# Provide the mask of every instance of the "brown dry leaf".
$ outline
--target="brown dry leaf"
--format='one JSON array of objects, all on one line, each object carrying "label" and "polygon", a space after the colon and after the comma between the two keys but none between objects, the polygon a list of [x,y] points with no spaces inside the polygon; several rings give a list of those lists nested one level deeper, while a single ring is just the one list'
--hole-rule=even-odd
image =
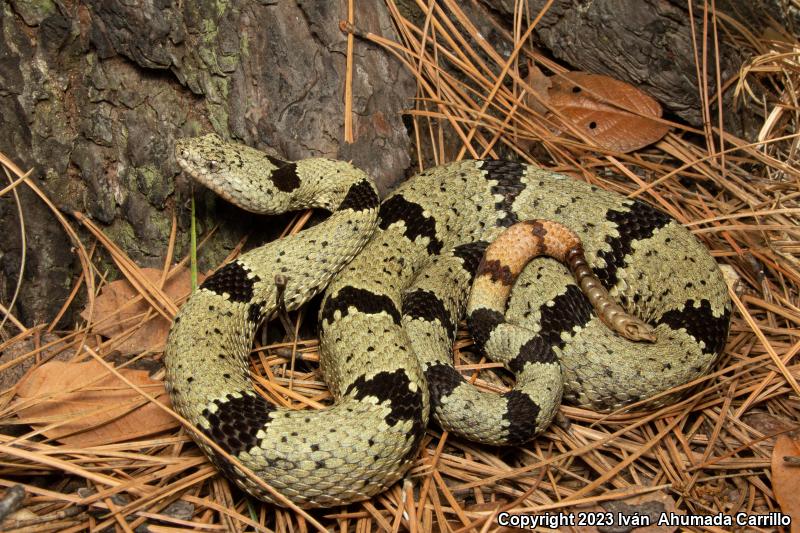
[{"label": "brown dry leaf", "polygon": [[[657,101],[631,85],[606,76],[579,72],[572,72],[554,78],[549,94],[550,104],[567,120],[598,146],[610,150],[621,152],[629,152],[656,142],[668,132],[669,126],[647,117],[660,118],[662,113],[661,107]],[[550,116],[554,120],[559,120],[554,116]]]},{"label": "brown dry leaf", "polygon": [[795,426],[788,419],[765,412],[761,411],[754,411],[743,414],[742,418],[743,422],[765,435],[773,434],[792,429]]},{"label": "brown dry leaf", "polygon": [[[56,422],[68,422],[43,432],[46,436],[74,446],[92,446],[109,444],[138,438],[171,429],[179,425],[174,418],[147,400],[111,373],[99,362],[93,360],[81,363],[49,362],[34,370],[18,389],[18,395],[22,401],[37,399],[18,411],[20,418],[38,430]],[[151,379],[146,371],[141,370],[119,369],[120,374],[166,405],[170,405],[163,382]]]},{"label": "brown dry leaf", "polygon": [[[621,499],[601,502],[599,505],[579,507],[571,511],[578,521],[579,513],[587,513],[587,516],[594,518],[605,517],[609,512],[614,519],[616,526],[621,527],[616,521],[617,517],[621,515],[631,523],[621,525],[622,528],[636,526],[637,519],[641,525],[645,519],[649,519],[649,524],[630,529],[638,533],[671,533],[677,530],[677,526],[657,525],[660,515],[668,516],[671,512],[681,516],[684,512],[676,509],[675,503],[671,496],[662,492],[655,492]],[[594,525],[579,525],[573,529],[580,533],[599,533],[598,527]],[[615,529],[613,525],[611,528],[602,528],[606,530]]]},{"label": "brown dry leaf", "polygon": [[[772,486],[775,497],[779,504],[783,513],[791,517],[791,533],[800,533],[800,464],[796,464],[800,456],[800,432],[793,432],[778,436],[772,455],[771,469],[772,473]],[[786,457],[794,457],[794,461],[787,461]]]},{"label": "brown dry leaf", "polygon": [[[0,366],[4,366],[17,358],[21,359],[17,364],[13,364],[3,370],[0,370],[0,390],[11,389],[37,361],[37,357],[25,356],[36,349],[34,338],[30,337],[9,346],[4,351],[0,351]],[[45,358],[53,356],[58,360],[66,361],[74,356],[74,350],[66,350],[60,347],[55,347],[40,351],[38,358]],[[44,332],[38,340],[41,346],[46,345],[59,339],[55,334]],[[57,349],[61,351],[56,354]]]},{"label": "brown dry leaf", "polygon": [[[90,317],[87,308],[82,311],[81,316],[91,323],[106,319],[101,325],[95,327],[95,332],[106,337],[113,337],[140,323],[144,312],[151,308],[145,300],[123,307],[139,294],[125,278],[111,282],[103,287],[95,301],[93,313]],[[161,315],[155,314],[145,323],[140,325],[134,333],[115,347],[122,355],[138,354],[144,351],[163,351],[170,325]],[[165,283],[163,291],[175,302],[189,293],[191,289],[190,270],[183,268]],[[152,283],[159,285],[162,274],[162,270],[150,268],[141,268],[140,270]],[[198,274],[198,283],[205,277]]]},{"label": "brown dry leaf", "polygon": [[534,95],[529,94],[525,96],[525,102],[527,106],[539,113],[544,115],[548,112],[548,108],[544,104],[548,102],[550,97],[549,92],[553,82],[552,78],[545,76],[543,72],[532,62],[528,60],[528,75],[524,80],[536,94]]}]

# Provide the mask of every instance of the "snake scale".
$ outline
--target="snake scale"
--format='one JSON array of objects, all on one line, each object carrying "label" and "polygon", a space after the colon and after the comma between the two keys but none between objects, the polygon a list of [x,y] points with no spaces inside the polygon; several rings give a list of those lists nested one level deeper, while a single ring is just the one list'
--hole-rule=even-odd
[{"label": "snake scale", "polygon": [[[725,345],[731,309],[727,288],[716,264],[702,244],[678,223],[655,208],[556,173],[507,160],[460,161],[429,169],[411,178],[381,202],[369,177],[346,162],[317,158],[288,163],[212,134],[178,141],[175,156],[185,172],[226,199],[251,212],[270,214],[310,207],[332,211],[329,219],[296,235],[250,250],[209,277],[182,307],[172,326],[165,353],[166,381],[174,407],[200,431],[300,507],[326,507],[365,499],[396,483],[408,470],[431,414],[444,429],[483,443],[500,445],[524,443],[548,426],[562,399],[594,410],[608,410],[655,395],[705,373]],[[249,354],[257,325],[276,310],[276,274],[287,278],[283,300],[290,311],[325,289],[319,317],[320,367],[336,403],[319,411],[279,409],[256,393],[249,376]],[[651,327],[654,342],[633,342],[608,329],[565,265],[544,256],[511,268],[499,257],[482,259],[489,243],[520,221],[551,220],[575,232],[586,259],[565,258],[573,270],[590,267],[601,283],[622,308]],[[451,351],[457,324],[466,307],[470,284],[478,271],[476,291],[483,280],[491,300],[492,284],[515,289],[492,304],[471,301],[468,320],[477,344],[516,375],[515,389],[500,395],[479,392],[453,368]],[[266,502],[275,500],[211,447],[195,439],[216,466],[242,488]],[[552,227],[535,222],[528,229],[546,239],[556,235]]]}]

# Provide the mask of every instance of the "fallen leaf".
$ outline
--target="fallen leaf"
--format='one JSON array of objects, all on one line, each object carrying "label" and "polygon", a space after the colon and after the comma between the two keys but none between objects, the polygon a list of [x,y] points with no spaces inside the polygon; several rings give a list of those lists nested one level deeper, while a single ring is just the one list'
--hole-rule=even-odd
[{"label": "fallen leaf", "polygon": [[[144,312],[151,308],[144,299],[132,305],[128,303],[140,293],[124,278],[109,283],[103,287],[95,301],[93,312],[90,316],[87,308],[81,312],[81,316],[92,324],[104,319],[99,325],[95,326],[94,331],[102,336],[111,338],[139,324],[135,332],[114,347],[123,355],[129,355],[141,353],[145,351],[159,351],[163,350],[171,323],[155,312],[147,322],[140,324]],[[175,302],[189,294],[191,287],[190,273],[188,269],[183,268],[165,283],[163,291]],[[140,271],[154,284],[160,284],[162,270],[143,267]],[[199,274],[198,283],[205,277]]]},{"label": "fallen leaf", "polygon": [[[657,101],[631,85],[606,76],[579,72],[571,72],[554,78],[549,93],[550,105],[554,108],[574,127],[578,129],[598,146],[610,150],[621,152],[629,152],[653,143],[663,137],[668,131],[670,127],[652,118],[660,118],[662,113],[661,107]],[[551,119],[558,122],[559,120],[554,114]]]},{"label": "fallen leaf", "polygon": [[544,115],[549,111],[545,104],[550,100],[549,92],[553,82],[551,77],[546,76],[533,62],[528,61],[528,74],[525,81],[531,88],[535,94],[528,94],[525,98],[526,105],[532,109]]},{"label": "fallen leaf", "polygon": [[[36,350],[36,344],[31,336],[7,347],[4,351],[0,352],[0,366],[3,366],[19,358],[19,362],[10,365],[0,372],[0,390],[8,389],[14,386],[20,379],[37,361],[37,356],[27,355]],[[70,359],[74,356],[74,349],[63,349],[60,345],[39,352],[38,359],[54,356],[55,359],[64,361]],[[38,341],[39,346],[44,346],[59,339],[56,335],[45,332]]]},{"label": "fallen leaf", "polygon": [[[18,388],[18,395],[21,401],[29,405],[18,410],[21,421],[41,430],[56,422],[64,422],[56,427],[44,430],[46,436],[74,446],[95,446],[131,440],[171,429],[179,425],[174,418],[147,400],[110,372],[99,362],[93,360],[80,363],[67,363],[59,361],[51,361],[34,370]],[[125,369],[119,369],[120,374],[169,407],[169,400],[163,382],[151,379],[146,371]]]},{"label": "fallen leaf", "polygon": [[[683,511],[677,510],[673,498],[667,494],[662,492],[654,492],[615,500],[605,501],[595,505],[575,508],[572,512],[578,520],[579,513],[586,513],[586,517],[597,518],[604,518],[610,514],[614,521],[613,525],[609,524],[591,525],[578,525],[573,529],[581,533],[607,533],[611,531],[633,531],[637,533],[671,533],[677,530],[677,526],[663,525],[659,526],[658,521],[662,513],[682,515]],[[632,522],[625,525],[616,522],[619,515]],[[633,527],[638,520],[645,524],[645,520],[649,521],[649,525]]]},{"label": "fallen leaf", "polygon": [[800,431],[778,435],[773,451],[771,464],[772,478],[772,487],[775,497],[779,504],[783,513],[791,517],[791,533],[800,533],[800,465],[796,462],[800,456]]},{"label": "fallen leaf", "polygon": [[790,430],[795,426],[786,418],[777,416],[763,411],[754,411],[745,414],[741,417],[743,422],[765,435],[768,435]]}]

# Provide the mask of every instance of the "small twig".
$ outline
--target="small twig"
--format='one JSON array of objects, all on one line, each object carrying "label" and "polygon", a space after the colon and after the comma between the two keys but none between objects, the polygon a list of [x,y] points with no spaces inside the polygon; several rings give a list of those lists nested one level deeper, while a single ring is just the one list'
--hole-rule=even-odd
[{"label": "small twig", "polygon": [[340,31],[347,34],[352,35],[361,39],[368,39],[369,32],[365,32],[359,29],[349,21],[340,20],[339,25]]},{"label": "small twig", "polygon": [[562,410],[557,410],[553,422],[555,424],[559,427],[566,431],[569,431],[571,427],[571,422],[565,415]]},{"label": "small twig", "polygon": [[286,276],[279,274],[275,275],[276,297],[276,302],[277,306],[275,311],[285,331],[285,334],[288,339],[293,342],[296,338],[293,325],[288,315],[287,309],[286,309],[284,296],[288,280]]},{"label": "small twig", "polygon": [[[12,317],[11,313],[19,296],[24,278],[26,261],[27,247],[25,223],[25,218],[17,189],[15,187],[11,189],[17,209],[20,227],[20,250],[21,248],[19,270],[16,285],[11,300],[0,324],[1,331],[6,322]],[[2,167],[12,187],[16,183],[10,174],[7,166]],[[29,176],[34,171],[31,169],[22,177],[17,181],[21,181]],[[18,328],[17,322],[12,320]]]},{"label": "small twig", "polygon": [[4,519],[5,517],[19,509],[22,505],[25,495],[25,491],[22,485],[17,484],[8,489],[0,502],[0,521]]},{"label": "small twig", "polygon": [[22,520],[11,520],[3,522],[1,526],[2,530],[20,529],[51,522],[59,521],[79,515],[86,511],[86,507],[78,505],[70,507],[58,512],[34,518]]},{"label": "small twig", "polygon": [[190,200],[190,265],[191,287],[193,293],[196,290],[198,285],[198,278],[197,274],[198,270],[197,263],[197,240],[196,217],[194,196],[193,191]]}]

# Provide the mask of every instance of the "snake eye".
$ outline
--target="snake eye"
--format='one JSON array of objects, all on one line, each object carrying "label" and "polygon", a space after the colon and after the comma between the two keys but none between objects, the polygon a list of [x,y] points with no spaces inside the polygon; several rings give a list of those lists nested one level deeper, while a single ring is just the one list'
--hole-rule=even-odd
[{"label": "snake eye", "polygon": [[218,172],[220,168],[219,162],[215,160],[209,160],[206,164],[207,169],[211,172],[214,173]]}]

